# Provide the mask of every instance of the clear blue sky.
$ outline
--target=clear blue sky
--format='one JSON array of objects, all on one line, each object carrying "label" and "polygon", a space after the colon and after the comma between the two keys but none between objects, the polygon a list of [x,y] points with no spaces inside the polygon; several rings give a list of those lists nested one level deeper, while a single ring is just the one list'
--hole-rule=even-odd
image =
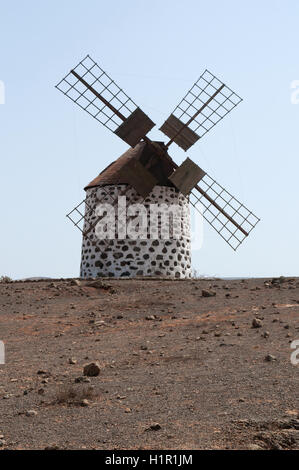
[{"label": "clear blue sky", "polygon": [[[298,237],[299,105],[291,104],[291,82],[299,79],[299,2],[295,0],[225,0],[146,0],[83,1],[71,0],[7,0],[0,2],[0,78],[6,86],[6,103],[0,106],[1,204],[0,273],[16,278],[32,276],[77,276],[79,272],[81,241],[80,233],[65,219],[65,213],[84,197],[83,187],[114,159],[128,148],[124,143],[59,93],[54,86],[64,74],[88,53],[94,58],[157,124],[161,125],[181,98],[206,67],[243,97],[244,102],[186,153],[263,219],[252,234],[235,253],[209,226],[205,224],[203,248],[193,254],[193,265],[200,274],[228,276],[258,276],[299,275]],[[187,155],[174,145],[171,154],[179,164]],[[162,140],[158,127],[151,132],[150,137]]]}]

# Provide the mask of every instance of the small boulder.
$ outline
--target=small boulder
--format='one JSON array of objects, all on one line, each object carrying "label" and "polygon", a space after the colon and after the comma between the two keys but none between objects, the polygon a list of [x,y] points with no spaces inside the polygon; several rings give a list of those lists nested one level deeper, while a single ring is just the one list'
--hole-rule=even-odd
[{"label": "small boulder", "polygon": [[28,417],[33,417],[37,415],[38,414],[37,411],[33,410],[29,410],[27,411],[26,411],[25,415]]},{"label": "small boulder", "polygon": [[267,331],[266,331],[262,333],[262,337],[264,338],[268,338],[270,335],[271,334]]},{"label": "small boulder", "polygon": [[211,290],[207,290],[203,289],[202,292],[202,297],[211,297],[216,296],[216,292]]},{"label": "small boulder", "polygon": [[267,354],[265,357],[265,361],[270,362],[276,361],[277,360],[275,356],[270,354]]},{"label": "small boulder", "polygon": [[88,282],[87,286],[89,287],[100,288],[101,288],[105,287],[102,281],[103,280],[94,280],[96,281]]},{"label": "small boulder", "polygon": [[81,404],[82,407],[86,407],[90,405],[90,403],[87,399],[83,399],[80,404]]},{"label": "small boulder", "polygon": [[96,362],[92,362],[92,363],[85,365],[83,371],[84,376],[93,377],[98,376],[100,372],[100,367],[98,363]]},{"label": "small boulder", "polygon": [[254,328],[258,328],[262,327],[262,321],[258,318],[254,318],[252,321],[252,327]]},{"label": "small boulder", "polygon": [[146,431],[157,431],[161,429],[161,425],[158,423],[154,423],[152,424],[151,424],[149,428],[146,429]]},{"label": "small boulder", "polygon": [[88,377],[84,376],[78,376],[80,377],[76,377],[74,380],[75,383],[90,383],[91,381]]},{"label": "small boulder", "polygon": [[44,450],[51,451],[60,450],[59,446],[56,444],[52,444],[50,445],[45,447]]}]

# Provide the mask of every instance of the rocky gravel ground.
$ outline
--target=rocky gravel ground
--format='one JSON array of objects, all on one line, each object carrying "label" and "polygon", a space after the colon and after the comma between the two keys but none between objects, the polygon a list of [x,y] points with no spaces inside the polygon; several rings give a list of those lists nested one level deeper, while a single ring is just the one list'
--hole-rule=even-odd
[{"label": "rocky gravel ground", "polygon": [[0,450],[5,449],[299,449],[299,367],[291,363],[291,342],[299,339],[299,279],[281,278],[276,279],[226,280],[213,279],[173,280],[94,280],[82,281],[71,279],[0,283],[0,339],[5,342],[6,364],[0,366]]}]

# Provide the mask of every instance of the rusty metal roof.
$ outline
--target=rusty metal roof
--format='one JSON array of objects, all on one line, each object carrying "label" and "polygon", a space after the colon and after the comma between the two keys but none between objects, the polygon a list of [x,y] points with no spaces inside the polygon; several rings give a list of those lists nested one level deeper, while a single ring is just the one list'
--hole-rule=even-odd
[{"label": "rusty metal roof", "polygon": [[[86,190],[93,187],[108,185],[125,184],[130,184],[126,177],[126,172],[121,169],[132,159],[136,159],[146,167],[153,175],[157,180],[159,185],[164,186],[173,186],[168,178],[173,171],[173,166],[166,159],[161,160],[156,154],[148,143],[144,142],[141,142],[134,147],[128,150],[116,160],[108,166],[93,180],[84,188]],[[156,142],[153,144],[163,146],[164,144],[160,142]]]}]

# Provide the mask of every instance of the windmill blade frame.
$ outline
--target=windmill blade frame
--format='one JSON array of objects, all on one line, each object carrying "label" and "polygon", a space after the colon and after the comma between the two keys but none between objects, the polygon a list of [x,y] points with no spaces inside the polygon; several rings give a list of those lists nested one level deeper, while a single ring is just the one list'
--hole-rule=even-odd
[{"label": "windmill blade frame", "polygon": [[222,186],[219,183],[206,173],[189,195],[189,203],[195,208],[226,242],[236,251],[239,246],[255,227],[260,220],[257,216]]},{"label": "windmill blade frame", "polygon": [[99,122],[131,146],[134,146],[156,125],[137,105],[88,54],[84,59],[77,64],[55,87]]},{"label": "windmill blade frame", "polygon": [[[200,178],[195,186],[189,193],[189,202],[212,226],[219,234],[235,251],[255,227],[260,220],[257,216],[202,169],[197,166],[201,173]],[[167,151],[154,147],[161,159],[165,159],[172,165],[174,170],[180,167],[170,158]],[[174,180],[171,175],[170,181]],[[145,139],[150,142],[148,138]]]},{"label": "windmill blade frame", "polygon": [[200,77],[194,84],[168,118],[159,129],[170,139],[166,146],[168,147],[174,142],[186,151],[207,133],[242,101],[242,98],[221,81],[214,75],[206,69]]}]

